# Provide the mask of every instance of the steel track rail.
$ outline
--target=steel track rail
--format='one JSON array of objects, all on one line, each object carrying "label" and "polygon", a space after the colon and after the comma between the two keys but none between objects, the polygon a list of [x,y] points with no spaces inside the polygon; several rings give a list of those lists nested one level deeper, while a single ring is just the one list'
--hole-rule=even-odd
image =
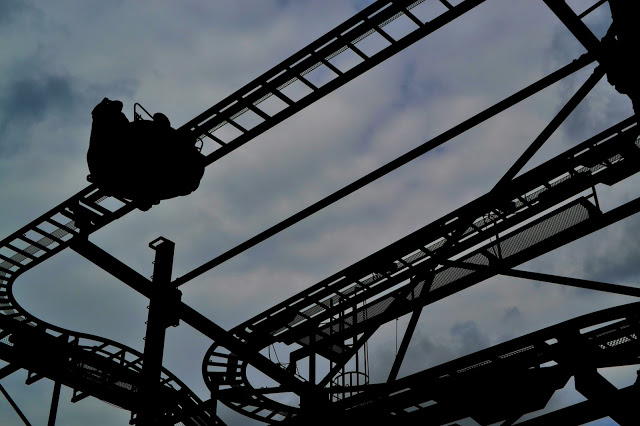
[{"label": "steel track rail", "polygon": [[[440,256],[439,251],[449,239],[451,244],[458,243],[461,250],[492,238],[538,213],[559,204],[565,199],[591,187],[591,183],[604,180],[611,171],[605,170],[614,164],[604,161],[605,157],[614,158],[616,163],[624,158],[620,153],[627,150],[630,157],[635,154],[632,145],[630,152],[618,140],[633,144],[633,139],[637,131],[634,119],[627,119],[515,179],[513,185],[499,197],[483,196],[475,200],[345,269],[234,328],[234,332],[240,336],[259,335],[281,335],[278,339],[285,339],[292,331],[284,331],[311,322],[305,317],[312,317],[319,321],[327,319],[321,312],[336,313],[345,306],[338,307],[339,301],[366,294],[369,298],[375,295],[373,288],[384,282],[381,292],[391,287],[407,277],[412,268],[434,256]],[[460,226],[459,220],[466,217],[472,218],[461,226],[466,227],[460,235],[450,236],[451,232]],[[547,197],[553,192],[557,194],[569,190],[559,197]],[[335,308],[329,311],[329,299]],[[406,274],[393,279],[389,276],[397,277],[402,271]],[[271,343],[272,338],[267,338],[266,342]],[[432,261],[437,261],[439,257],[433,257]]]},{"label": "steel track rail", "polygon": [[[428,0],[433,10],[438,9],[439,14],[428,21],[421,20],[409,11],[422,4],[424,0],[380,0],[366,8],[228,97],[185,124],[180,128],[189,131],[198,137],[212,139],[218,148],[207,155],[207,164],[211,163],[241,146],[258,135],[328,94],[419,40],[448,24],[484,2],[486,0],[461,0],[455,7],[444,1]],[[410,32],[392,37],[383,28],[395,19],[403,19],[414,28]],[[374,34],[381,38],[387,45],[373,53],[365,54],[357,45]],[[311,82],[311,72],[333,76],[326,84]],[[262,104],[269,98],[278,100],[280,109],[274,113]],[[358,59],[347,64],[335,65],[332,61],[351,56]],[[291,92],[286,89],[296,88]]]},{"label": "steel track rail", "polygon": [[[132,409],[131,402],[135,402],[143,355],[132,349],[108,339],[64,329],[47,323],[31,315],[18,304],[13,295],[13,285],[17,277],[63,250],[76,238],[82,238],[130,212],[134,207],[130,202],[105,195],[92,185],[85,189],[0,242],[0,357],[29,371],[31,377],[43,378],[43,374],[74,389],[74,402],[91,394],[110,403]],[[175,404],[165,404],[176,409],[171,415],[186,425],[224,424],[203,402],[178,379],[167,370],[163,370],[162,381],[168,399],[173,399]],[[72,361],[63,361],[60,355],[73,352]]]},{"label": "steel track rail", "polygon": [[[423,424],[427,420],[434,424],[444,424],[470,417],[482,424],[490,424],[520,417],[525,414],[544,408],[555,391],[564,387],[570,377],[576,377],[576,383],[585,375],[598,368],[614,367],[638,364],[640,360],[640,303],[636,302],[584,315],[400,379],[391,384],[383,386],[362,387],[358,395],[335,403],[351,418],[368,419],[385,418],[404,425]],[[615,417],[618,409],[614,405],[598,410],[583,410],[590,416],[586,422],[609,416]],[[553,412],[536,416],[533,420],[542,421],[558,415]],[[636,387],[636,397],[640,390]]]},{"label": "steel track rail", "polygon": [[[182,127],[219,141],[213,133],[229,124],[242,132],[242,136],[208,156],[208,165],[238,147],[408,46],[470,10],[485,0],[467,0],[454,7],[445,2],[438,3],[443,7],[441,15],[427,23],[417,21],[409,10],[423,1],[378,1],[277,66]],[[128,200],[118,199],[102,192],[93,184],[86,188],[0,242],[0,312],[3,322],[7,320],[37,328],[41,333],[32,335],[32,339],[38,339],[47,335],[64,335],[77,341],[81,334],[58,328],[37,319],[20,307],[13,297],[12,286],[18,276],[68,247],[74,238],[86,238],[92,233],[135,209],[135,205]],[[314,87],[313,95],[294,101],[287,97],[285,89],[297,81],[310,83],[304,76],[317,68],[322,72],[333,72],[335,76],[331,82],[321,88]],[[418,29],[399,38],[390,37],[383,28],[392,21],[402,17],[411,19]],[[389,45],[370,57],[363,54],[356,44],[375,33],[384,37]],[[361,59],[359,66],[341,70],[330,61],[347,51],[358,54]],[[259,105],[272,96],[285,101],[287,109],[271,116],[259,109]],[[261,124],[248,130],[237,124],[249,110],[262,119]],[[11,323],[7,323],[0,335],[10,348]],[[82,339],[94,342],[96,348],[104,347],[106,340],[86,335]],[[135,353],[129,349],[120,348],[128,354]]]},{"label": "steel track rail", "polygon": [[[409,11],[421,2],[397,1],[378,1],[314,43],[184,126],[193,132],[210,138],[220,144],[221,148],[208,155],[207,160],[210,164],[258,135],[408,46],[477,6],[485,0],[463,0],[455,6],[444,0],[439,1],[444,7],[440,16],[424,23]],[[0,242],[0,310],[3,326],[0,336],[7,357],[12,357],[17,349],[13,341],[14,337],[24,345],[23,333],[27,342],[43,342],[51,338],[65,336],[73,342],[88,341],[88,346],[77,345],[80,354],[86,353],[92,356],[78,355],[81,363],[100,362],[101,357],[111,362],[122,354],[136,354],[132,350],[102,338],[73,332],[50,325],[30,315],[19,306],[13,297],[12,286],[18,276],[63,250],[74,239],[83,238],[133,210],[135,206],[129,200],[120,200],[103,193],[92,184],[66,201]],[[382,28],[396,18],[406,18],[417,27],[405,37],[393,38]],[[370,56],[364,54],[356,44],[374,33],[384,38],[390,45]],[[345,52],[355,53],[362,61],[350,69],[340,69],[330,61]],[[317,87],[305,76],[318,68],[335,73],[334,78],[322,87]],[[285,103],[284,108],[271,116],[258,106],[273,95]],[[295,100],[284,94],[287,87],[296,82],[302,83],[312,93]],[[232,127],[241,135],[224,142],[214,134],[225,126]],[[262,121],[251,128],[240,124],[240,117],[250,111]],[[168,376],[164,381],[169,388],[181,385],[175,378]],[[128,363],[130,372],[135,372],[134,363]],[[114,352],[109,352],[106,347],[115,347]],[[220,419],[210,417],[215,425]]]},{"label": "steel track rail", "polygon": [[[572,240],[590,233],[626,216],[614,212],[602,213],[582,196],[575,198],[598,183],[613,184],[640,170],[640,151],[635,121],[629,118],[515,179],[511,189],[498,198],[491,193],[476,200],[280,304],[229,331],[257,349],[279,342],[299,344],[302,348],[291,354],[290,367],[299,359],[312,353],[317,353],[338,364],[347,362],[353,353],[345,350],[345,341],[361,333],[369,333],[380,325],[415,309],[459,291],[499,273],[500,267],[489,271],[473,271],[443,263],[447,259],[454,259],[478,265],[488,265],[502,251],[501,267],[507,269],[545,253]],[[247,361],[213,344],[202,363],[205,381],[217,398],[230,407],[252,418],[267,422],[288,421],[300,415],[298,407],[288,407],[269,398],[269,394],[252,387],[246,376]],[[447,244],[456,218],[473,218],[451,244]],[[307,348],[310,343],[309,336],[314,336],[313,350]],[[428,274],[430,281],[414,278]],[[469,254],[469,248],[482,246]],[[558,227],[549,232],[548,224]],[[513,242],[525,241],[514,248]],[[279,389],[270,389],[269,393],[277,393]],[[289,392],[285,386],[279,392]],[[497,234],[504,235],[496,242]]]},{"label": "steel track rail", "polygon": [[[0,317],[0,357],[16,367],[26,369],[29,373],[26,383],[31,384],[45,377],[74,389],[71,402],[78,402],[87,397],[92,396],[124,409],[135,412],[140,398],[139,387],[143,361],[142,353],[112,340],[84,333],[78,333],[48,324],[24,313],[19,319]],[[224,425],[213,410],[167,369],[163,369],[160,380],[162,385],[161,400],[157,401],[173,424],[180,424],[197,426],[208,425]],[[136,420],[136,415],[132,413],[132,422]]]}]

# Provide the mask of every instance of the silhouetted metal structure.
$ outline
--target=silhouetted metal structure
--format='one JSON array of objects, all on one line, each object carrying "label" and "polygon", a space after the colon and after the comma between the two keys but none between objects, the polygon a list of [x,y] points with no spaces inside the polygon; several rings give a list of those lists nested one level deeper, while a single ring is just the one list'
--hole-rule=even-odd
[{"label": "silhouetted metal structure", "polygon": [[[606,2],[601,0],[577,16],[564,0],[543,0],[586,49],[587,53],[511,96],[183,276],[171,281],[173,243],[161,237],[149,245],[157,252],[153,283],[89,241],[90,234],[134,210],[137,204],[91,185],[0,242],[0,357],[11,364],[0,370],[0,379],[22,368],[29,372],[27,384],[46,378],[55,382],[49,424],[54,425],[61,384],[74,389],[73,402],[91,395],[131,411],[131,424],[224,424],[215,414],[218,400],[246,416],[272,424],[350,424],[367,420],[392,424],[443,424],[470,417],[482,424],[512,424],[525,414],[540,410],[571,376],[586,401],[530,419],[521,424],[577,424],[608,416],[623,425],[640,423],[635,405],[640,387],[635,385],[619,390],[597,373],[597,368],[639,364],[640,305],[636,303],[589,314],[400,379],[398,373],[423,307],[496,275],[505,275],[640,297],[640,289],[515,269],[518,265],[639,212],[640,198],[602,212],[595,188],[597,184],[613,185],[640,171],[640,147],[636,117],[630,117],[518,177],[520,170],[606,73],[620,84],[622,74],[610,47],[623,26],[611,29],[604,42],[597,39],[581,20]],[[590,64],[597,60],[600,65],[490,192],[228,331],[224,330],[182,302],[178,287],[216,266]],[[218,146],[205,159],[210,164],[391,56],[485,2],[481,0],[428,0],[440,7],[440,14],[425,23],[411,11],[423,1],[379,0],[180,128],[198,138],[211,140]],[[15,278],[69,247],[150,299],[149,317],[144,355],[108,339],[63,329],[32,316],[17,303],[12,294]],[[210,401],[202,401],[161,365],[166,327],[185,321],[214,341],[203,362],[203,377],[212,394]],[[406,314],[412,314],[386,383],[370,383],[366,362],[366,342],[380,326]],[[294,346],[286,366],[271,361],[260,352],[278,342]],[[246,376],[249,364],[279,384],[272,387],[255,389]],[[389,43],[374,54],[365,54],[357,44],[374,33]],[[414,29],[396,39],[383,28],[396,18],[404,18]],[[330,61],[346,51],[361,59],[349,68],[339,68]],[[318,68],[334,77],[319,88],[304,76]],[[269,396],[288,392],[300,396],[300,406],[287,405]],[[286,95],[284,89],[292,83],[302,84],[308,94],[296,100]],[[260,105],[271,96],[283,104],[277,113],[267,114]],[[250,129],[238,124],[238,118],[248,113],[260,121]],[[235,129],[236,138],[223,140],[219,132],[228,126]],[[319,357],[329,361],[329,370],[321,376],[317,364]],[[29,422],[1,385],[0,389],[24,421]],[[636,81],[621,83],[633,100]],[[307,378],[296,373],[301,362],[308,363]],[[356,372],[344,369],[355,356]]]}]

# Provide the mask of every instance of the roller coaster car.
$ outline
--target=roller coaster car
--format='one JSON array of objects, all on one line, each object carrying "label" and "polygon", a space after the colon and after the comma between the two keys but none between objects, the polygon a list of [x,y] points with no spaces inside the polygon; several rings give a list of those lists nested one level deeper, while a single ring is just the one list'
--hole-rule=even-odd
[{"label": "roller coaster car", "polygon": [[640,42],[640,35],[637,30],[637,20],[640,15],[640,2],[624,0],[610,0],[609,4],[613,21],[610,29],[602,40],[603,50],[603,58],[607,66],[607,78],[609,82],[619,93],[628,95],[632,100],[636,114],[640,113],[640,82],[638,76],[636,63],[638,46]]},{"label": "roller coaster car", "polygon": [[195,146],[196,140],[189,132],[173,129],[167,117],[160,113],[155,113],[152,120],[136,120],[130,123],[122,111],[122,102],[105,98],[92,111],[93,120],[87,159],[90,174],[87,179],[96,184],[109,195],[134,200],[143,211],[162,200],[187,195],[197,189],[204,172],[204,157]]}]

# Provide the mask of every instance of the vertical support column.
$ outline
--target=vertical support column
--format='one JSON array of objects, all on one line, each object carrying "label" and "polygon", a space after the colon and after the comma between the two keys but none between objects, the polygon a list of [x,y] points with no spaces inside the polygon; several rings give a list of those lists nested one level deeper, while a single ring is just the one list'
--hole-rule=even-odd
[{"label": "vertical support column", "polygon": [[[54,351],[57,354],[54,363],[58,364],[62,366],[69,364],[70,357],[69,336],[66,334],[61,334],[56,340],[56,346],[58,346],[58,350]],[[48,421],[47,426],[55,426],[61,390],[61,382],[56,380],[54,383]]]},{"label": "vertical support column", "polygon": [[[334,315],[332,314],[329,318],[329,333],[330,337],[332,336],[333,332],[333,326],[334,320],[333,322]],[[334,363],[332,359],[330,359],[329,369],[330,373],[334,368]],[[329,307],[331,311],[333,307],[333,298],[329,298]],[[330,394],[330,402],[334,402],[335,400],[334,395],[331,391]],[[333,386],[333,380],[329,380],[329,388],[330,392]]]},{"label": "vertical support column", "polygon": [[61,389],[61,384],[59,381],[55,381],[53,390],[52,399],[50,410],[49,417],[47,425],[50,426],[55,426],[56,419],[59,400]]},{"label": "vertical support column", "polygon": [[163,414],[160,400],[160,383],[166,328],[171,325],[177,325],[177,303],[180,299],[180,292],[171,283],[172,268],[175,244],[162,236],[150,243],[149,247],[156,251],[152,281],[153,285],[151,292],[143,358],[142,379],[140,390],[140,412],[138,417],[140,426],[161,424]]},{"label": "vertical support column", "polygon": [[316,363],[315,342],[316,332],[314,327],[310,336],[310,344],[309,367],[309,383],[314,387],[316,383]]},{"label": "vertical support column", "polygon": [[[210,395],[211,395],[211,397],[209,401],[208,400],[209,408],[212,413],[217,415],[218,399],[218,394],[220,389],[220,385],[216,383],[216,385],[212,387]],[[216,382],[218,381],[216,378]]]},{"label": "vertical support column", "polygon": [[[412,338],[421,314],[423,306],[418,306],[412,313],[412,314],[406,329],[399,349],[397,353],[386,383],[391,383],[395,381],[399,372],[401,366]],[[416,296],[412,289],[411,297],[412,302],[416,297],[423,298],[428,294],[427,288],[427,284],[431,285],[435,276],[432,270],[431,270],[425,280],[424,286],[419,296]],[[412,282],[415,277],[412,277]]]},{"label": "vertical support column", "polygon": [[301,424],[313,426],[326,424],[326,420],[330,417],[328,413],[329,407],[329,394],[323,391],[317,384],[317,349],[318,341],[317,330],[321,327],[317,321],[311,331],[309,346],[309,378],[308,382],[309,390],[307,394],[301,397],[300,406],[302,410],[302,414],[300,420]]}]

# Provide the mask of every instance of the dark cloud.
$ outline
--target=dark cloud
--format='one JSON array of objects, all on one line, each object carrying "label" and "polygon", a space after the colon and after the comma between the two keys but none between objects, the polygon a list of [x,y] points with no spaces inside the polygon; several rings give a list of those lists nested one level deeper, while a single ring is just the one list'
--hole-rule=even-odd
[{"label": "dark cloud", "polygon": [[454,354],[451,348],[445,345],[435,342],[427,336],[420,336],[418,347],[424,356],[422,360],[422,370],[425,365],[438,365],[454,358]]},{"label": "dark cloud", "polygon": [[554,65],[553,68],[558,65],[562,65],[566,63],[567,58],[576,58],[581,54],[587,52],[584,48],[568,30],[558,21],[556,21],[555,27],[549,47],[547,60]]},{"label": "dark cloud", "polygon": [[375,0],[351,0],[350,2],[356,10],[361,10],[375,2],[373,1]]},{"label": "dark cloud", "polygon": [[[140,85],[140,80],[132,77],[123,77],[104,82],[92,82],[86,91],[84,97],[94,105],[101,101],[104,96],[111,99],[130,98],[135,96],[136,91]],[[124,111],[131,117],[128,118],[133,119],[129,111]],[[132,109],[133,105],[127,105]],[[177,123],[171,123],[175,127]]]},{"label": "dark cloud", "polygon": [[25,1],[19,0],[2,0],[0,3],[0,29],[5,26],[10,24],[15,20],[17,16],[28,9],[28,5]]},{"label": "dark cloud", "polygon": [[[175,274],[181,274],[352,181],[484,107],[542,75],[548,44],[547,22],[540,19],[541,4],[532,8],[528,2],[503,2],[492,9],[489,5],[411,48],[286,121],[208,169],[200,189],[193,195],[162,203],[147,213],[135,212],[92,236],[92,240],[148,277],[151,272],[149,242],[160,234],[177,242]],[[0,134],[38,137],[43,144],[57,138],[56,148],[72,140],[77,150],[62,161],[34,160],[42,151],[21,153],[20,161],[3,159],[1,202],[15,213],[3,212],[4,236],[66,198],[84,184],[84,176],[61,179],[62,171],[84,166],[91,108],[105,96],[123,101],[129,118],[133,102],[140,101],[151,111],[164,110],[178,126],[336,25],[372,1],[354,0],[348,2],[294,2],[226,5],[138,7],[134,1],[119,9],[98,1],[68,10],[42,3],[48,27],[15,25],[13,55],[0,88]],[[544,103],[528,104],[494,128],[493,122],[473,134],[463,152],[454,142],[426,161],[397,173],[261,245],[184,287],[184,301],[228,329],[471,199],[498,169],[507,142],[518,138],[548,117],[539,115],[560,105],[556,91]],[[33,314],[60,325],[110,337],[140,349],[146,312],[144,300],[82,259],[60,255],[48,267],[39,267],[20,279],[16,293]],[[506,327],[515,335],[545,315],[544,301],[556,301],[567,316],[575,312],[562,298],[538,297],[549,285],[524,293],[525,285],[462,300],[456,308],[441,310],[417,329],[400,375],[413,373],[503,341]],[[210,341],[199,336],[185,336],[185,324],[168,333],[166,364],[205,398],[209,396],[200,377],[201,357]],[[372,374],[383,382],[394,359],[393,322],[379,347],[371,347]],[[618,108],[619,96],[609,104],[593,102],[575,117],[570,132],[583,131],[610,108]],[[557,41],[555,61],[563,66],[581,48],[566,31]],[[86,409],[94,414],[64,424],[110,423],[98,410]],[[253,422],[224,408],[220,414],[229,425],[245,425]],[[593,273],[607,273],[608,261],[603,255]],[[0,136],[0,147],[12,144],[22,139]],[[83,404],[73,405],[61,402],[80,418]],[[568,95],[577,88],[578,80],[564,87]],[[32,402],[45,406],[49,393]],[[545,7],[545,19],[556,18]],[[633,257],[622,262],[632,269]]]},{"label": "dark cloud", "polygon": [[[611,14],[609,6],[606,1],[603,5],[585,17],[583,21],[596,36],[600,39],[605,35],[610,26],[611,22]],[[580,13],[584,10],[581,10],[577,13]],[[586,4],[585,7],[586,10]]]},{"label": "dark cloud", "polygon": [[0,115],[2,119],[0,123],[0,155],[12,154],[19,150],[25,138],[24,132],[29,128],[36,125],[51,114],[64,117],[72,112],[76,97],[73,90],[71,78],[63,76],[46,74],[28,78],[21,78],[12,82],[0,100]]},{"label": "dark cloud", "polygon": [[458,347],[457,351],[459,356],[465,354],[472,353],[486,348],[490,346],[490,340],[488,336],[480,331],[475,321],[467,321],[462,323],[458,323],[453,326],[451,330],[451,334],[456,342]]},{"label": "dark cloud", "polygon": [[[569,116],[564,124],[563,128],[572,144],[585,139],[594,134],[599,132],[628,117],[632,114],[630,99],[616,92],[608,82],[606,76],[601,79],[599,83]],[[568,100],[585,82],[587,77],[584,73],[580,76],[572,76],[565,81],[562,90],[564,99]]]},{"label": "dark cloud", "polygon": [[517,306],[513,306],[505,311],[503,317],[503,321],[505,322],[509,322],[520,321],[522,318],[522,314],[520,310],[519,310]]},{"label": "dark cloud", "polygon": [[619,283],[626,282],[638,276],[638,265],[640,265],[640,241],[635,237],[640,231],[640,219],[636,216],[621,223],[622,230],[619,234],[622,238],[602,243],[614,253],[614,256],[600,256],[594,255],[585,261],[585,271],[588,276],[596,280],[613,283]]},{"label": "dark cloud", "polygon": [[506,327],[507,331],[502,333],[498,340],[501,342],[510,340],[518,336],[518,331],[522,329],[522,327],[525,323],[525,319],[521,310],[517,306],[513,306],[505,310],[502,317],[502,321]]},{"label": "dark cloud", "polygon": [[[482,332],[475,321],[455,322],[449,330],[448,335],[438,336],[427,335],[425,331],[418,328],[415,332],[401,369],[400,376],[414,373],[434,366],[439,365],[468,354],[476,352],[489,347],[492,343],[488,335]],[[394,352],[387,352],[380,361],[376,369],[387,373],[394,360]],[[401,340],[402,334],[397,339]]]}]

